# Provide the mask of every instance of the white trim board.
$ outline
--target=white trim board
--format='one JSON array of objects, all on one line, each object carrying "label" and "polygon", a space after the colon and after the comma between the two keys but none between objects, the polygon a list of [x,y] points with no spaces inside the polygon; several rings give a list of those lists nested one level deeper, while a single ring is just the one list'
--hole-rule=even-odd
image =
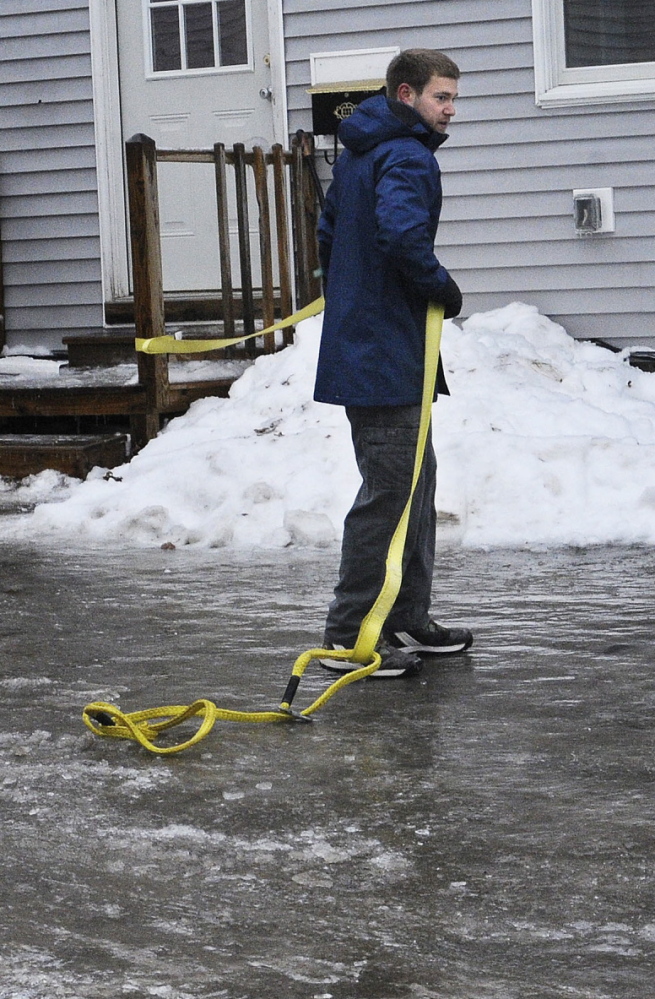
[{"label": "white trim board", "polygon": [[103,296],[105,302],[128,296],[130,288],[128,261],[128,247],[126,205],[123,164],[123,145],[121,128],[117,32],[115,0],[89,0],[91,57],[94,103],[94,111]]}]

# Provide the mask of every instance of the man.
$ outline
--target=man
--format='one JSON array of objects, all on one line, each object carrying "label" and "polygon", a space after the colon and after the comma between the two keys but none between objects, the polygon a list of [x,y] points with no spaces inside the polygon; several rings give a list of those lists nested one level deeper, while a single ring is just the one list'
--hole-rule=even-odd
[{"label": "man", "polygon": [[[363,484],[345,521],[340,572],[325,628],[325,648],[354,648],[361,622],[382,589],[388,546],[410,492],[421,407],[427,305],[430,300],[444,305],[446,318],[460,314],[462,299],[458,286],[433,253],[442,200],[440,171],[433,153],[447,137],[445,130],[454,114],[459,69],[449,57],[435,50],[415,49],[401,52],[387,68],[387,98],[379,94],[363,102],[340,126],[339,137],[345,149],[337,161],[319,227],[319,250],[324,279],[326,304],[314,399],[345,406]],[[386,622],[378,651],[383,659],[375,677],[409,676],[422,669],[418,653],[443,654],[462,652],[473,643],[469,630],[441,627],[429,617],[435,546],[436,514],[435,507],[436,459],[429,441],[413,501],[403,561],[403,579],[399,595]],[[352,670],[356,664],[325,659],[321,664],[337,673]],[[437,387],[448,392],[441,367]]]}]

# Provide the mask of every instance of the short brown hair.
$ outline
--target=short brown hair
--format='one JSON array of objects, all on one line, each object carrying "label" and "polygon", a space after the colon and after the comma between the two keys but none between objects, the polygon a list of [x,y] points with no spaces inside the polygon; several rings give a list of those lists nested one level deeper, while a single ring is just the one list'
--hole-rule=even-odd
[{"label": "short brown hair", "polygon": [[435,76],[458,80],[460,76],[460,71],[457,65],[445,54],[437,50],[416,48],[400,52],[389,64],[386,75],[387,97],[396,98],[399,86],[403,83],[407,83],[420,95],[431,78]]}]

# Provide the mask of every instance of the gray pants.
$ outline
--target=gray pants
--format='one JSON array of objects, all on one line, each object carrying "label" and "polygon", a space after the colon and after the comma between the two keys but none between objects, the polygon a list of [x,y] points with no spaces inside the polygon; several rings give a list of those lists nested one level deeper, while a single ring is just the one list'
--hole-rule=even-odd
[{"label": "gray pants", "polygon": [[[325,641],[353,648],[361,622],[378,596],[385,576],[386,558],[391,539],[410,493],[421,408],[417,406],[396,407],[348,407],[345,411],[350,423],[356,459],[363,481],[354,503],[345,520],[339,579],[328,612]],[[403,578],[400,591],[385,626],[392,630],[404,630],[424,626],[428,623],[435,551],[436,513],[435,506],[436,460],[430,434],[426,447],[422,469],[413,500],[403,560]]]}]

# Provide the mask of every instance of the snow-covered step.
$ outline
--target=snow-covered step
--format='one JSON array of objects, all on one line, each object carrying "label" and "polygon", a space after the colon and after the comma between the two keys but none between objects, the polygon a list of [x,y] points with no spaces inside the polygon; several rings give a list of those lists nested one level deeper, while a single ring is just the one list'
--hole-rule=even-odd
[{"label": "snow-covered step", "polygon": [[12,478],[21,478],[50,468],[76,478],[84,478],[94,466],[112,468],[127,461],[128,435],[119,433],[99,435],[13,434],[0,434],[0,475]]}]

